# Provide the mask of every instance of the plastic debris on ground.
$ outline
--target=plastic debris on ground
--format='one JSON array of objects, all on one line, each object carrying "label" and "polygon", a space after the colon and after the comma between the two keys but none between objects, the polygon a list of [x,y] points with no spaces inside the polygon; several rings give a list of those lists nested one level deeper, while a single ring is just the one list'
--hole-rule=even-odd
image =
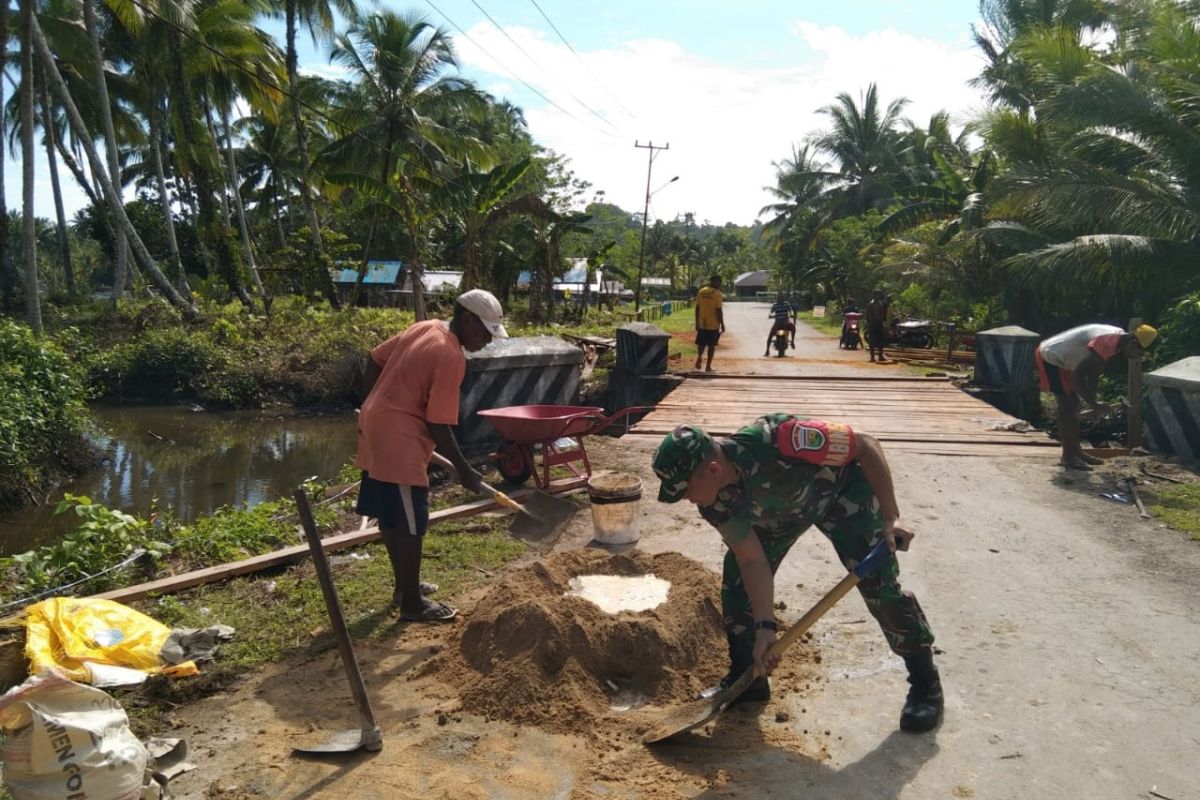
[{"label": "plastic debris on ground", "polygon": [[195,662],[211,658],[218,643],[232,637],[234,630],[226,626],[213,626],[204,630],[184,629],[174,632],[161,623],[135,610],[112,601],[90,598],[53,598],[28,607],[25,612],[26,642],[25,649],[32,675],[55,669],[73,680],[100,686],[125,686],[140,683],[149,675],[161,673],[174,677],[194,675],[199,671]]}]

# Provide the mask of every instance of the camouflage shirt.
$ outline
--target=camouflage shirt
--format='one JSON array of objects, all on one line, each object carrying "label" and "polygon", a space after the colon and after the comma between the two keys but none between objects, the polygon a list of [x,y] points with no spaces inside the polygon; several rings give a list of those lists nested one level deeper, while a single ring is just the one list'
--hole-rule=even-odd
[{"label": "camouflage shirt", "polygon": [[794,415],[777,413],[764,416],[727,438],[716,441],[740,473],[740,479],[720,491],[712,505],[700,507],[701,516],[717,529],[727,544],[737,544],[756,527],[768,536],[785,533],[820,522],[827,506],[836,496],[844,468],[855,460],[857,441],[854,431],[847,425],[817,421]]}]

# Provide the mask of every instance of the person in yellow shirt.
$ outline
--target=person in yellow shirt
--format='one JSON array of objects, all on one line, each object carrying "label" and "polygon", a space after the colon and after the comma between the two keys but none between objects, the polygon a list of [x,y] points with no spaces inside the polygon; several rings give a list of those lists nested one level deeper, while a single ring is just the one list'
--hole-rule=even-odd
[{"label": "person in yellow shirt", "polygon": [[697,352],[695,369],[700,370],[701,362],[707,348],[706,372],[712,372],[712,362],[716,346],[725,330],[722,307],[723,296],[720,290],[722,283],[720,276],[713,275],[710,279],[709,285],[700,289],[697,295],[695,306],[695,321]]}]

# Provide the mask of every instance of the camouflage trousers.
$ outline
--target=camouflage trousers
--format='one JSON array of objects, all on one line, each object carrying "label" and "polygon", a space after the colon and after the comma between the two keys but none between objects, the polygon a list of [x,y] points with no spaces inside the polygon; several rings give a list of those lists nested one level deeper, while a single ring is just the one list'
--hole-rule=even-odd
[{"label": "camouflage trousers", "polygon": [[[892,558],[880,569],[860,582],[857,587],[872,615],[878,623],[891,649],[903,658],[933,645],[934,635],[915,596],[900,587],[898,561]],[[882,522],[878,500],[859,467],[850,468],[857,471],[828,506],[816,525],[832,543],[839,558],[848,571],[854,568],[881,538]],[[724,561],[722,593],[722,611],[734,668],[749,666],[755,636],[753,625],[755,620],[739,566],[732,552],[727,552]],[[792,546],[811,524],[807,518],[798,517],[794,526],[754,526],[751,533],[759,537],[773,575]]]}]

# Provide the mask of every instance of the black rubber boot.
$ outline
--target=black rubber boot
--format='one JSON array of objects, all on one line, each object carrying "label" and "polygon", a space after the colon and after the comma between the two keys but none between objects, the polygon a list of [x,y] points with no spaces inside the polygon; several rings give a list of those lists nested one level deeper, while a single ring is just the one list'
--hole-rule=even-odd
[{"label": "black rubber boot", "polygon": [[[728,636],[731,668],[725,677],[716,685],[703,690],[699,694],[700,698],[707,699],[732,686],[747,670],[753,668],[753,659],[752,652],[748,650],[737,640]],[[755,679],[743,693],[729,704],[732,705],[748,702],[767,702],[770,698],[770,688],[769,679],[764,676]]]},{"label": "black rubber boot", "polygon": [[905,658],[910,688],[900,721],[901,730],[912,732],[927,732],[938,726],[942,719],[944,702],[942,688],[938,672],[933,662],[931,649],[924,649],[918,654]]}]

